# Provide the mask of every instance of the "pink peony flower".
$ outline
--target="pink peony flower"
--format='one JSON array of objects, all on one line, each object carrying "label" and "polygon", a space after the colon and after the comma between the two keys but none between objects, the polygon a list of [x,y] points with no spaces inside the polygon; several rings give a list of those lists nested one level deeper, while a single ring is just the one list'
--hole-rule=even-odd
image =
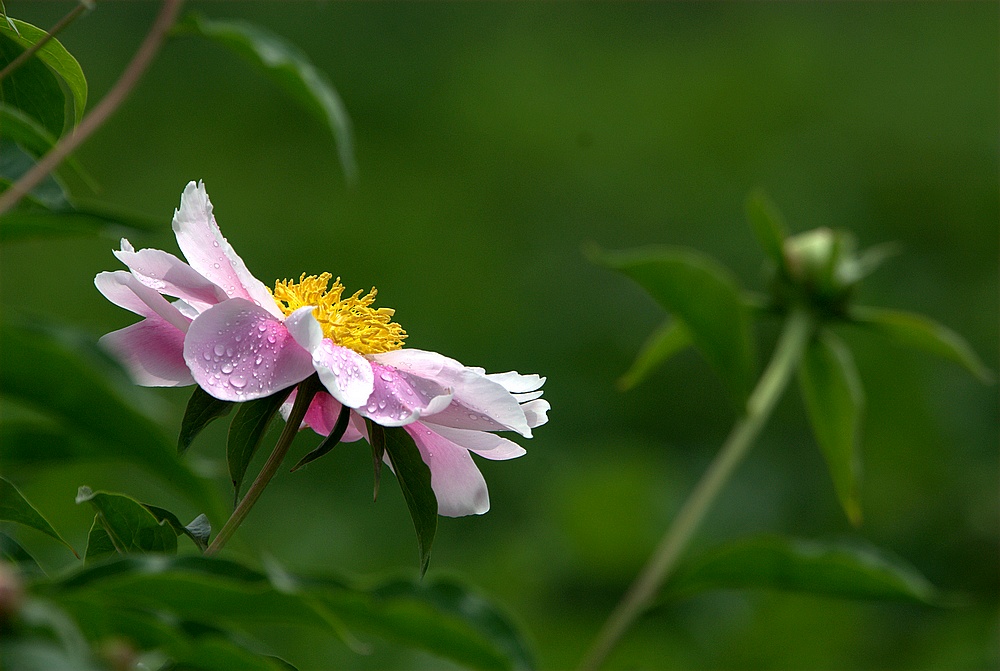
[{"label": "pink peony flower", "polygon": [[491,459],[509,459],[525,454],[520,446],[492,432],[513,431],[530,438],[532,429],[547,421],[548,402],[540,398],[544,378],[513,372],[490,374],[430,351],[402,348],[406,333],[392,320],[393,309],[371,307],[377,291],[344,297],[339,277],[330,287],[328,273],[277,282],[273,291],[255,278],[219,231],[204,184],[191,182],[184,190],[172,226],[187,263],[169,253],[154,249],[135,250],[125,238],[115,254],[130,270],[98,273],[94,283],[111,302],[144,317],[140,322],[103,336],[100,343],[119,359],[139,385],[176,386],[196,384],[217,399],[240,402],[272,395],[317,374],[325,389],[312,400],[303,425],[328,436],[343,405],[352,410],[345,441],[367,438],[364,418],[387,427],[406,427],[429,468],[440,514],[451,516],[485,513],[489,507],[487,487],[469,452]]}]

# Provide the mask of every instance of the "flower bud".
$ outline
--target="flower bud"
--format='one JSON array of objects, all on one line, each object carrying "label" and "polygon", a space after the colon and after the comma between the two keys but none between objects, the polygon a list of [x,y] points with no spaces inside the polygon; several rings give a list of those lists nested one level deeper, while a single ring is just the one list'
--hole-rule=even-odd
[{"label": "flower bud", "polygon": [[827,307],[839,307],[863,275],[855,250],[856,246],[853,236],[846,232],[822,227],[788,237],[784,242],[783,251],[788,282],[812,304]]}]

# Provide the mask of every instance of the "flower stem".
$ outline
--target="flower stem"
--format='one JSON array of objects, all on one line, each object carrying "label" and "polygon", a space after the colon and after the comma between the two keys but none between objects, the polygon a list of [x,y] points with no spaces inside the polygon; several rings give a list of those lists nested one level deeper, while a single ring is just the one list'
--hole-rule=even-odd
[{"label": "flower stem", "polygon": [[223,527],[204,553],[207,557],[216,554],[228,541],[245,518],[281,465],[301,424],[312,399],[321,386],[317,375],[312,375],[299,385],[295,401],[284,428],[271,454],[258,475]]},{"label": "flower stem", "polygon": [[137,84],[155,55],[161,47],[180,10],[183,0],[164,0],[160,12],[149,32],[120,78],[105,96],[83,119],[73,132],[62,137],[50,151],[46,154],[14,184],[0,195],[0,215],[10,210],[33,189],[111,116],[128,96]]},{"label": "flower stem", "polygon": [[609,617],[579,667],[580,671],[594,671],[598,669],[631,626],[651,604],[660,588],[672,572],[680,556],[725,484],[762,428],[789,381],[814,330],[813,318],[804,308],[796,308],[787,317],[783,332],[770,362],[748,400],[745,412],[738,420],[722,447],[666,532],[647,564]]}]

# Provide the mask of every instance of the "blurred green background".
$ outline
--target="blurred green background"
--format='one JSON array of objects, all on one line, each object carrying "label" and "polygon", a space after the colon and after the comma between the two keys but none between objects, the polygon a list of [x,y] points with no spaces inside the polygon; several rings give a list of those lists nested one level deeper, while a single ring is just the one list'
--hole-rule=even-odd
[{"label": "blurred green background", "polygon": [[[724,437],[736,414],[705,362],[688,351],[635,391],[620,394],[613,386],[663,312],[630,282],[585,261],[580,248],[589,241],[611,249],[658,243],[694,246],[732,267],[747,288],[763,289],[762,258],[741,211],[749,190],[765,188],[796,232],[821,225],[851,228],[863,246],[897,240],[904,250],[863,286],[863,302],[923,312],[961,332],[996,371],[998,343],[998,11],[995,3],[235,3],[188,3],[213,18],[241,17],[264,25],[299,45],[333,80],[355,123],[359,182],[347,187],[327,131],[279,89],[228,52],[190,37],[169,42],[119,113],[77,153],[101,189],[93,198],[160,218],[164,232],[131,242],[175,251],[169,221],[186,181],[204,178],[223,232],[262,281],[330,270],[351,290],[378,286],[380,304],[394,307],[413,347],[439,351],[474,366],[546,374],[550,419],[515,462],[478,462],[490,486],[493,509],[481,518],[441,519],[430,571],[463,575],[512,610],[533,639],[542,669],[571,668],[640,566]],[[955,366],[846,329],[870,401],[864,426],[864,526],[854,532],[843,517],[796,391],[791,391],[694,542],[694,551],[753,532],[772,531],[808,538],[860,537],[904,557],[940,587],[963,594],[961,607],[937,609],[773,593],[716,593],[671,604],[641,621],[610,661],[609,668],[748,669],[984,669],[998,666],[998,393]],[[373,506],[368,448],[347,444],[299,474],[280,474],[228,551],[270,555],[294,570],[366,574],[417,570],[412,527],[398,488],[386,485]],[[54,316],[98,336],[134,320],[92,288],[95,273],[118,268],[109,239],[63,239],[6,246],[0,268],[2,310]],[[124,492],[192,518],[198,511],[166,487],[124,467],[93,466],[18,474],[17,482],[76,547],[84,547],[91,511],[72,504],[78,484]],[[89,75],[92,106],[119,76],[158,10],[155,3],[101,3],[60,37]],[[384,647],[362,658],[337,643],[292,640],[280,641],[305,668],[441,668],[434,658]],[[212,426],[189,456],[224,487],[224,426]],[[10,15],[48,28],[72,5],[6,1]],[[150,392],[169,430],[176,430],[189,389]],[[766,361],[778,325],[762,325],[759,358]],[[295,458],[315,446],[316,436],[302,434]],[[65,561],[52,543],[51,562]]]}]

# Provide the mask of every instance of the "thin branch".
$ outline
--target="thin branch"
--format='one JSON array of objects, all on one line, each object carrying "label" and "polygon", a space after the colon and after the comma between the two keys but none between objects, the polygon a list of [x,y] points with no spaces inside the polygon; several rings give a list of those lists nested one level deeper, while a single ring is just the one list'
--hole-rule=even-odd
[{"label": "thin branch", "polygon": [[0,72],[0,82],[12,72],[19,68],[82,13],[90,8],[90,5],[82,0],[79,0],[79,4],[69,12],[38,41],[4,67]]},{"label": "thin branch", "polygon": [[160,12],[146,37],[122,75],[105,97],[84,118],[72,134],[64,137],[31,169],[0,197],[0,216],[10,210],[48,175],[111,116],[131,92],[162,45],[168,32],[175,22],[183,0],[164,0]]}]

